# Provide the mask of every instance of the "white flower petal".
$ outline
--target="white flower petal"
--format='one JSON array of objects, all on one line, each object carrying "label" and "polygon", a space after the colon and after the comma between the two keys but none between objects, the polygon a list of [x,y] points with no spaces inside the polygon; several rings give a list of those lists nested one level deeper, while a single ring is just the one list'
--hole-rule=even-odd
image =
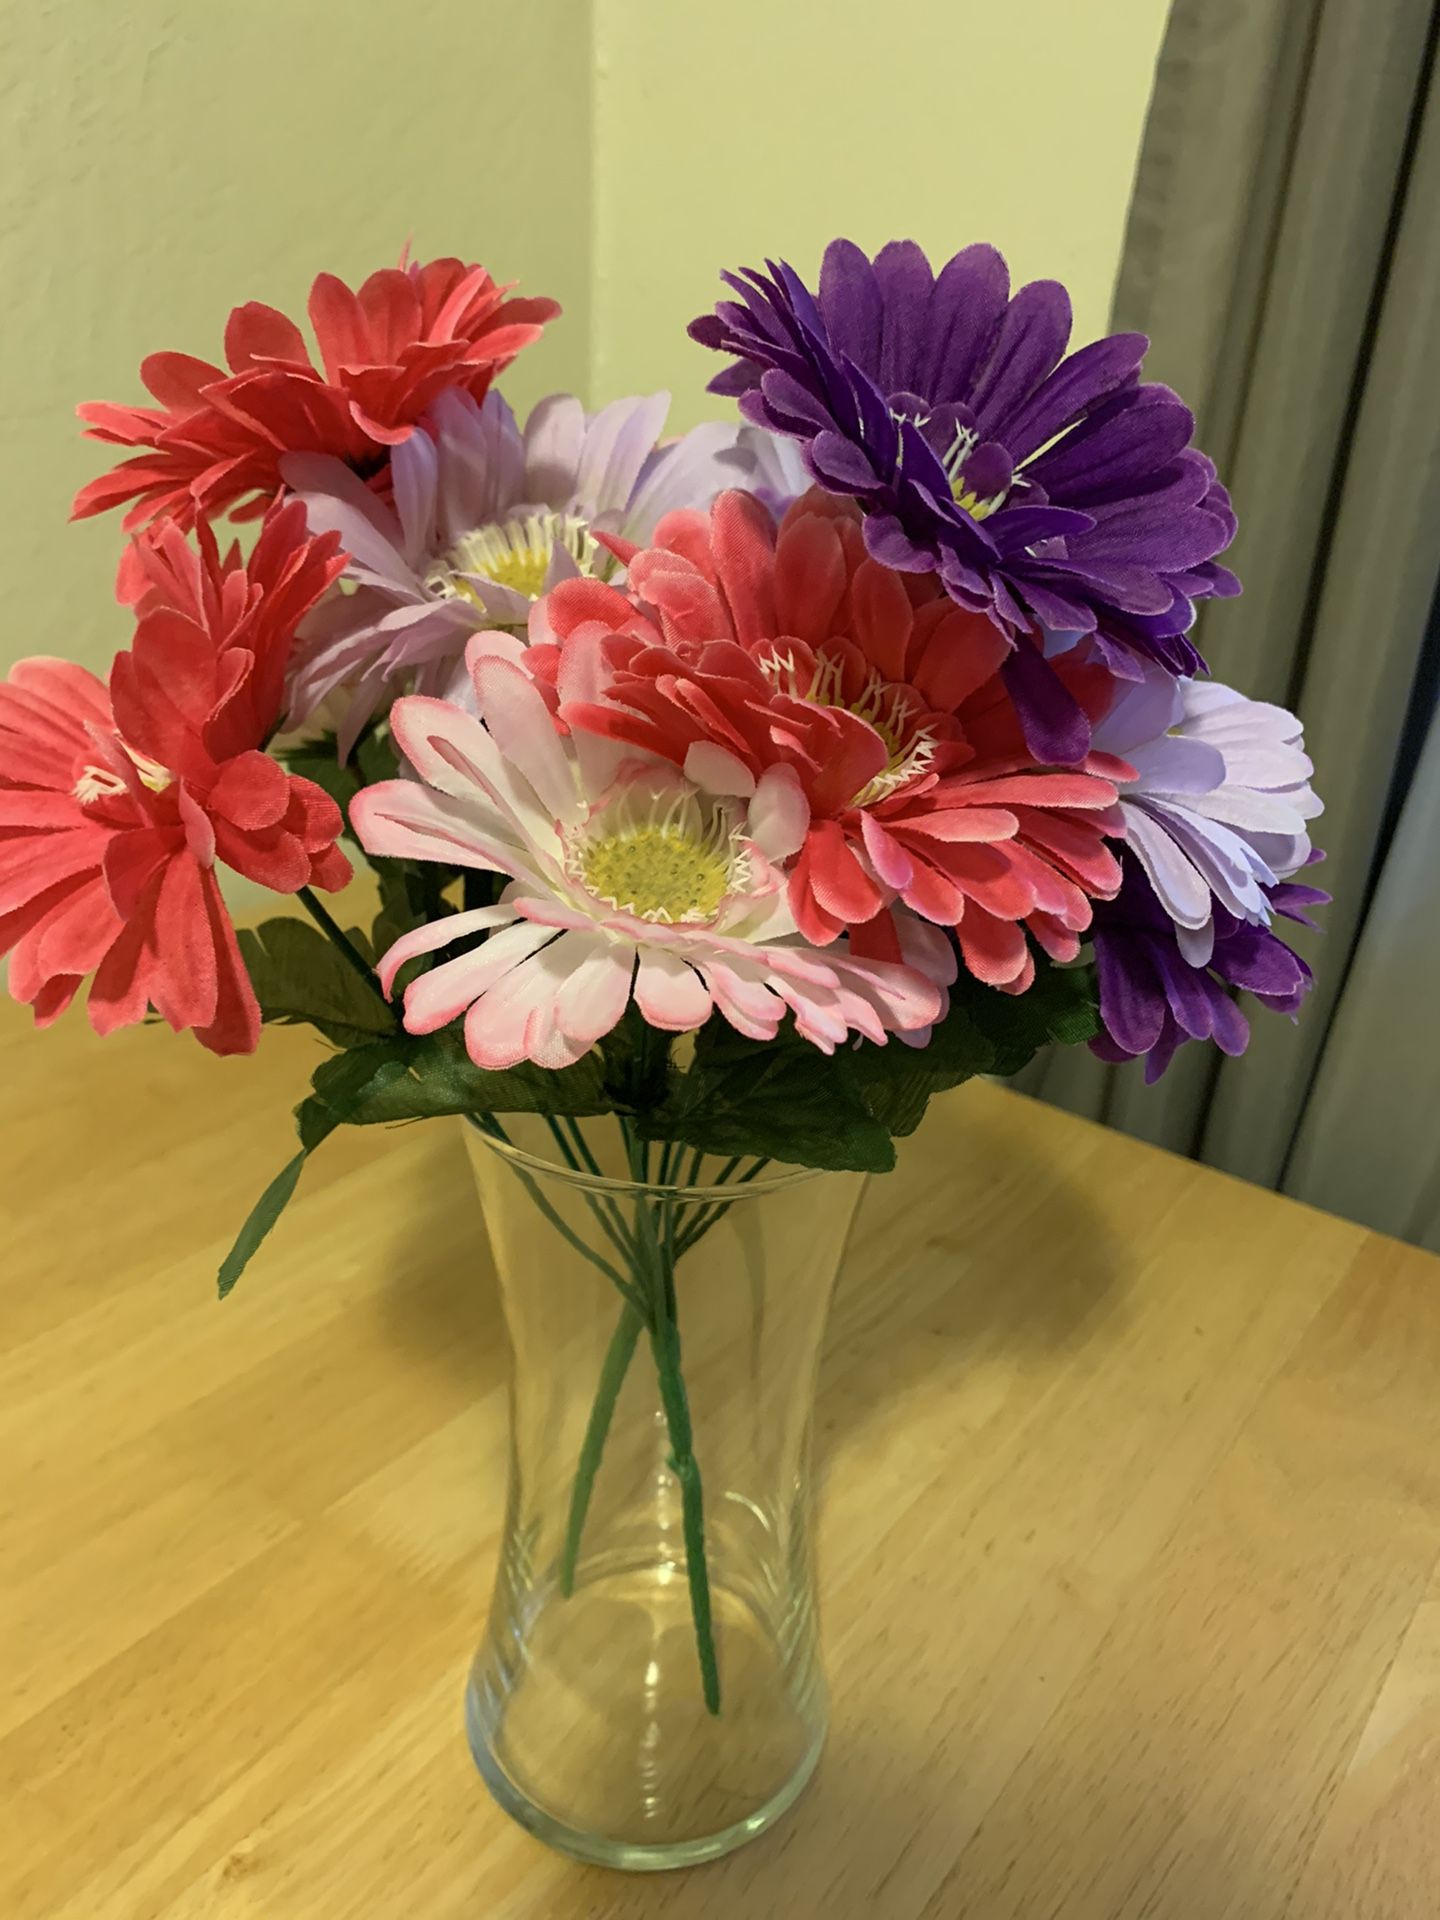
[{"label": "white flower petal", "polygon": [[694,786],[711,795],[748,798],[757,791],[754,776],[741,760],[727,749],[711,741],[696,741],[687,751],[683,768],[685,776]]},{"label": "white flower petal", "polygon": [[805,839],[810,820],[810,810],[797,773],[791,766],[778,764],[766,770],[757,784],[748,812],[748,829],[750,836],[767,860],[782,861],[798,851]]}]

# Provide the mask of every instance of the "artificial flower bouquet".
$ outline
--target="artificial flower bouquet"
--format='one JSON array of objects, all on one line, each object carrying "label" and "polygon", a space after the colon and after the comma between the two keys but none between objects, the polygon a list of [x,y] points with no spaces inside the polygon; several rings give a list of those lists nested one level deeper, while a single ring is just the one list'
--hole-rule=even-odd
[{"label": "artificial flower bouquet", "polygon": [[[1190,634],[1198,602],[1239,590],[1220,560],[1236,523],[1182,401],[1141,377],[1142,335],[1113,335],[1068,354],[1069,300],[1053,281],[1011,289],[1000,254],[972,245],[936,271],[910,241],[867,255],[843,239],[828,247],[814,291],[785,263],[725,277],[733,295],[689,330],[727,361],[710,384],[740,415],[664,441],[667,398],[543,400],[521,425],[494,382],[558,312],[451,258],[375,272],[356,290],[321,274],[308,302],[316,349],[282,312],[251,302],[230,315],[223,365],[162,351],[141,367],[153,404],[82,406],[89,434],[128,453],[75,502],[81,517],[129,502],[117,592],[134,629],[106,679],[52,657],[21,661],[0,691],[0,940],[12,992],[48,1026],[89,979],[88,1018],[100,1034],[155,1015],[221,1054],[253,1051],[265,1022],[309,1022],[330,1046],[298,1111],[299,1148],[247,1220],[220,1277],[227,1291],[293,1192],[305,1160],[334,1128],[454,1114],[501,1142],[517,1113],[539,1116],[561,1165],[597,1173],[593,1130],[608,1117],[632,1182],[657,1191],[753,1181],[769,1164],[882,1173],[934,1094],[980,1072],[1009,1074],[1057,1040],[1160,1073],[1187,1038],[1239,1053],[1248,1031],[1233,989],[1293,1015],[1311,976],[1274,929],[1326,897],[1302,881],[1317,804],[1296,720],[1209,679]],[[687,1426],[675,1265],[725,1214],[726,1198],[630,1220],[593,1193],[587,1259],[623,1296],[619,1374],[648,1332],[685,1511],[688,1572],[706,1705],[719,1708],[699,1474],[706,1436]],[[236,930],[216,878],[225,866],[307,910]],[[322,903],[351,880],[350,843],[374,868],[368,925]],[[571,1244],[581,1237],[528,1175],[539,1208]],[[253,539],[222,547],[216,522],[257,522]]]}]

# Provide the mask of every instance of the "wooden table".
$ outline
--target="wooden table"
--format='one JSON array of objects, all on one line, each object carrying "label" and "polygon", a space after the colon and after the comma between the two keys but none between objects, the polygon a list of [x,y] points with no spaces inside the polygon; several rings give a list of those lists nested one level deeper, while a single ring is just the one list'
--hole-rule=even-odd
[{"label": "wooden table", "polygon": [[723,1864],[657,1879],[629,1880],[554,1858],[498,1814],[474,1774],[459,1722],[462,1678],[486,1609],[502,1497],[503,1349],[478,1212],[453,1124],[336,1137],[315,1159],[299,1199],[230,1303],[215,1304],[212,1272],[242,1212],[289,1151],[288,1112],[316,1054],[307,1034],[270,1032],[257,1061],[221,1062],[163,1032],[133,1031],[100,1045],[76,1021],[37,1039],[8,1004],[0,1028],[5,1091],[0,1377],[4,1688],[0,1693],[0,1914],[7,1920],[701,1920],[1282,1920],[1434,1920],[1440,1899],[1440,1261],[981,1084],[949,1096],[866,1202],[835,1312],[822,1386],[822,1571],[835,1723],[820,1773],[788,1824]]}]

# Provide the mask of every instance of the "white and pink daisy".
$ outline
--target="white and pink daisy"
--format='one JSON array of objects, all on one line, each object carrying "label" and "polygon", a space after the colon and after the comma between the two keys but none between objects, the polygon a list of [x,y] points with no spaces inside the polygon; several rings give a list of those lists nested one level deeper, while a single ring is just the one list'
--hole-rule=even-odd
[{"label": "white and pink daisy", "polygon": [[511,878],[497,904],[451,915],[404,935],[382,959],[380,973],[387,993],[406,961],[460,941],[485,938],[416,979],[405,992],[405,1026],[413,1033],[433,1032],[463,1015],[466,1050],[481,1068],[501,1069],[527,1059],[550,1069],[572,1064],[615,1027],[632,999],[648,1024],[668,1032],[696,1031],[717,1009],[742,1035],[773,1039],[788,1009],[802,1035],[827,1054],[853,1033],[881,1043],[889,1032],[919,1034],[941,1015],[957,962],[943,934],[906,915],[900,961],[858,960],[841,940],[819,951],[798,936],[778,866],[801,846],[809,812],[791,770],[773,767],[744,792],[717,789],[654,756],[594,735],[558,733],[545,695],[519,663],[524,649],[513,636],[487,632],[471,640],[466,656],[478,715],[424,694],[400,699],[390,714],[394,737],[415,775],[365,788],[352,805],[352,824],[369,852],[500,872]]}]

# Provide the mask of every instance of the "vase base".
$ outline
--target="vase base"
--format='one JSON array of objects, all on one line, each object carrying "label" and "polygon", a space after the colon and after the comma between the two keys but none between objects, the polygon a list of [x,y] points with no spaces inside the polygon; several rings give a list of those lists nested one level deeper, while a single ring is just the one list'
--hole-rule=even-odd
[{"label": "vase base", "polygon": [[476,1765],[495,1799],[514,1819],[548,1845],[582,1861],[635,1871],[674,1869],[718,1858],[763,1833],[791,1807],[815,1769],[825,1734],[823,1684],[809,1660],[787,1660],[758,1607],[723,1586],[714,1591],[714,1617],[723,1689],[720,1714],[708,1714],[701,1700],[687,1588],[671,1568],[613,1564],[588,1571],[571,1597],[545,1592],[524,1638],[525,1658],[491,1640],[474,1665],[466,1695],[467,1734]]},{"label": "vase base", "polygon": [[658,1872],[700,1865],[721,1858],[765,1833],[789,1811],[811,1780],[823,1748],[823,1737],[817,1738],[810,1753],[771,1800],[742,1820],[716,1833],[669,1843],[633,1842],[569,1826],[538,1805],[516,1786],[499,1764],[485,1739],[472,1683],[466,1693],[466,1723],[470,1749],[478,1771],[496,1804],[522,1827],[552,1849],[584,1863],[629,1872]]}]

